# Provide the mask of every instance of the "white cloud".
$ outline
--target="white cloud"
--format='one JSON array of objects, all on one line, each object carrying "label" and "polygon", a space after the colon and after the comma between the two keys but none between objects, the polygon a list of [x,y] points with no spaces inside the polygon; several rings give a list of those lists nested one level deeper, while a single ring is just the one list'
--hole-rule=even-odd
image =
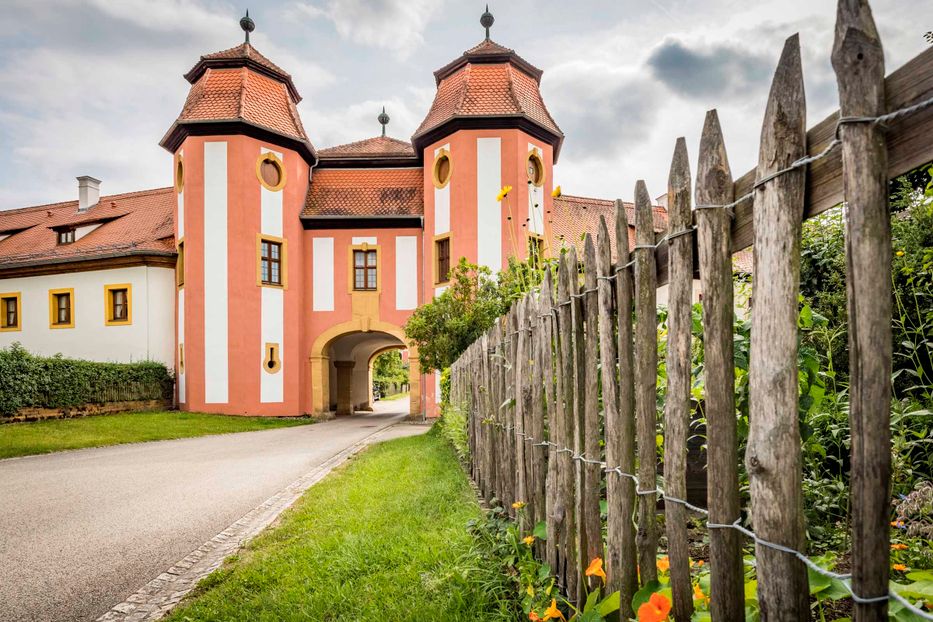
[{"label": "white cloud", "polygon": [[429,23],[443,5],[439,0],[324,0],[324,6],[302,2],[295,4],[297,10],[312,18],[325,17],[333,22],[337,31],[343,38],[362,44],[391,51],[400,59],[408,58],[424,41],[424,32]]}]

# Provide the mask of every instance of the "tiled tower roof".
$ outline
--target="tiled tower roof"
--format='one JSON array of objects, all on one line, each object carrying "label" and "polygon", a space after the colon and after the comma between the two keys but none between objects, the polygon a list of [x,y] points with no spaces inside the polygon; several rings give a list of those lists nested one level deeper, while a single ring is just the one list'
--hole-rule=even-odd
[{"label": "tiled tower roof", "polygon": [[419,149],[453,131],[459,126],[467,128],[494,127],[518,127],[553,145],[556,159],[563,138],[563,134],[544,104],[539,88],[542,71],[529,63],[510,49],[487,39],[435,72],[437,92],[430,110],[412,138],[415,148]]},{"label": "tiled tower roof", "polygon": [[415,158],[416,155],[411,143],[386,136],[378,136],[372,138],[318,150],[318,155],[321,160],[343,159],[356,158],[362,159],[377,158]]},{"label": "tiled tower roof", "polygon": [[296,107],[301,98],[288,74],[261,54],[247,42],[233,48],[202,56],[198,62],[184,77],[193,85],[178,118],[160,142],[164,148],[174,152],[188,134],[245,133],[262,138],[284,143],[298,151],[312,164],[315,160],[314,148],[307,137]]}]

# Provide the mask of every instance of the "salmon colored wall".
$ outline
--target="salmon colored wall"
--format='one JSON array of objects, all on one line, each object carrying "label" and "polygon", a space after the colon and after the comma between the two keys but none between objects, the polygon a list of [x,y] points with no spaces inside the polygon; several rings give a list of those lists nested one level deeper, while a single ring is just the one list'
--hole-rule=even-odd
[{"label": "salmon colored wall", "polygon": [[[187,380],[185,409],[230,414],[268,415],[300,415],[299,379],[307,364],[300,347],[300,313],[305,288],[303,231],[299,218],[308,187],[308,166],[298,154],[282,147],[245,136],[216,136],[212,137],[188,137],[183,144],[186,165],[185,200],[185,252],[186,256],[185,347]],[[204,258],[204,203],[203,144],[215,141],[227,141],[228,221],[228,404],[204,404]],[[284,403],[260,403],[260,385],[262,353],[261,332],[261,288],[257,283],[256,237],[261,228],[260,184],[256,174],[256,163],[263,147],[282,153],[287,182],[281,191],[283,203],[283,237],[287,242],[287,287],[284,291],[282,361]]]}]

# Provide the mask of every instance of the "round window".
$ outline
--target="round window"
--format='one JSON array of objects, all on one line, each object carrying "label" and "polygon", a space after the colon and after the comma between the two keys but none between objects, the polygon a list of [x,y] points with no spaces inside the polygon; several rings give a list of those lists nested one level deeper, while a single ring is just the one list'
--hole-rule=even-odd
[{"label": "round window", "polygon": [[532,150],[528,155],[527,166],[527,173],[529,181],[536,186],[543,186],[545,179],[545,174],[544,163],[540,156],[536,151]]},{"label": "round window", "polygon": [[279,191],[285,184],[285,171],[281,161],[275,154],[269,153],[265,153],[259,159],[257,163],[257,176],[261,184],[268,189],[272,191]]},{"label": "round window", "polygon": [[449,182],[451,175],[451,170],[452,166],[448,150],[442,149],[438,154],[434,164],[433,175],[434,185],[438,188],[444,188]]},{"label": "round window", "polygon": [[183,191],[184,185],[184,167],[183,162],[180,156],[176,158],[175,177],[175,187],[177,192],[180,193]]}]

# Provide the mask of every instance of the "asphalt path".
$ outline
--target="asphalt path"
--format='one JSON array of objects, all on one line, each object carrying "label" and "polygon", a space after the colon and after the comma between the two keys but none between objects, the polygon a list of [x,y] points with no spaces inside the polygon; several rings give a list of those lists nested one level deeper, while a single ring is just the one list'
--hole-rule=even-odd
[{"label": "asphalt path", "polygon": [[377,403],[376,412],[306,426],[68,451],[46,455],[0,460],[0,618],[3,622],[93,620],[281,489],[351,445],[403,419],[407,400]]}]

